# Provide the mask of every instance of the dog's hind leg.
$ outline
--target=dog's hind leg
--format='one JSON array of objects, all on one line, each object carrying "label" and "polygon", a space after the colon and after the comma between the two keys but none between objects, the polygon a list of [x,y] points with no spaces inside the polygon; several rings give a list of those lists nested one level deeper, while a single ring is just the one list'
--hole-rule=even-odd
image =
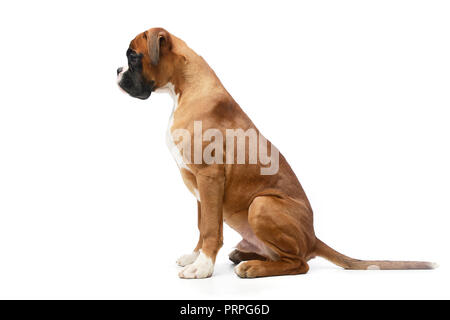
[{"label": "dog's hind leg", "polygon": [[307,258],[314,245],[315,236],[312,227],[312,216],[307,207],[298,201],[271,196],[262,196],[254,199],[249,208],[248,215],[248,221],[255,235],[272,251],[277,254],[277,259],[256,260],[244,261],[235,267],[235,271],[239,277],[249,278],[270,276],[300,274],[306,273],[309,269],[307,262]]},{"label": "dog's hind leg", "polygon": [[261,260],[263,261],[268,259],[256,253],[252,252],[244,252],[236,249],[229,254],[229,258],[234,264],[238,264],[243,261],[254,260]]},{"label": "dog's hind leg", "polygon": [[306,273],[310,269],[307,263],[301,259],[296,260],[276,261],[265,261],[253,260],[242,262],[237,266],[235,267],[235,271],[238,276],[242,278],[246,278],[265,277],[270,276],[289,275],[302,274]]}]

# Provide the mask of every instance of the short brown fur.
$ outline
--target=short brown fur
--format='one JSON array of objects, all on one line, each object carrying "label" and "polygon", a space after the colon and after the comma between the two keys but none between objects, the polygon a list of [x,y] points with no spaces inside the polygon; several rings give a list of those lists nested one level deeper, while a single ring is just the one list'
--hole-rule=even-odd
[{"label": "short brown fur", "polygon": [[[307,261],[316,256],[321,256],[346,269],[365,269],[374,265],[381,269],[430,269],[432,265],[426,262],[361,261],[347,257],[335,251],[316,238],[313,226],[313,213],[309,202],[296,176],[284,157],[280,153],[279,170],[276,175],[260,175],[261,164],[187,164],[190,170],[180,169],[183,179],[190,190],[198,189],[201,201],[198,205],[198,226],[201,234],[195,251],[200,250],[214,261],[223,241],[223,220],[244,236],[243,240],[230,256],[232,262],[240,263],[236,270],[239,277],[257,277],[306,273],[309,269]],[[161,88],[169,82],[174,85],[179,104],[175,111],[172,129],[187,129],[193,137],[193,121],[202,121],[203,129],[216,128],[221,130],[225,137],[225,128],[257,129],[252,122],[223,86],[212,69],[208,65],[205,60],[188,47],[183,41],[161,28],[154,28],[138,35],[130,44],[130,48],[143,55],[143,73],[148,81],[155,81],[155,88]],[[252,237],[253,244],[245,238]],[[262,245],[255,246],[254,241]]]}]

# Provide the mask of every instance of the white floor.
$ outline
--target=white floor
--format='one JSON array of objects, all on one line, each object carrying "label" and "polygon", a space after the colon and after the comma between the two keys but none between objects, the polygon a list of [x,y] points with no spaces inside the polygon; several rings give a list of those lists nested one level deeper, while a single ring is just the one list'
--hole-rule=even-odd
[{"label": "white floor", "polygon": [[[0,298],[77,299],[333,299],[337,298],[348,299],[400,299],[419,298],[429,299],[450,298],[447,288],[449,278],[448,271],[443,267],[430,271],[345,271],[319,258],[310,262],[311,270],[305,275],[252,279],[240,279],[233,273],[233,265],[227,259],[227,253],[232,249],[230,244],[225,245],[219,255],[214,274],[212,278],[200,280],[183,280],[178,278],[177,273],[180,268],[175,265],[176,256],[172,251],[174,244],[168,244],[169,251],[162,246],[137,242],[138,236],[125,241],[120,246],[120,234],[117,241],[113,243],[94,244],[90,247],[84,245],[82,240],[80,250],[50,253],[48,247],[40,251],[44,256],[36,252],[36,257],[20,257],[20,252],[15,253],[20,264],[11,261],[0,266]],[[137,244],[133,247],[128,247],[133,241]],[[180,246],[187,246],[186,240]],[[232,231],[226,230],[230,237]],[[33,253],[25,252],[28,256]]]},{"label": "white floor", "polygon": [[[214,278],[198,281],[184,281],[172,278],[168,279],[168,286],[160,291],[160,297],[182,299],[190,298],[213,299],[398,299],[414,299],[418,298],[429,299],[449,298],[450,296],[442,283],[445,271],[441,269],[430,271],[347,271],[336,267],[321,259],[317,259],[310,264],[311,270],[307,275],[289,276],[255,279],[239,279],[233,272],[233,265],[221,259],[216,267]],[[158,297],[158,293],[152,297]]]}]

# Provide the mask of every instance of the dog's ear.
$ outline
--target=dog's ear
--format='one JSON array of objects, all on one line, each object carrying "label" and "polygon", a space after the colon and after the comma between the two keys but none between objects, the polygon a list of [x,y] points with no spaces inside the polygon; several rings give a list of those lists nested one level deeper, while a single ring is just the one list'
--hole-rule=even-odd
[{"label": "dog's ear", "polygon": [[170,34],[165,30],[161,28],[156,28],[148,31],[147,36],[147,41],[150,60],[151,64],[154,66],[158,65],[160,58],[160,56],[166,52],[171,49],[171,43]]}]

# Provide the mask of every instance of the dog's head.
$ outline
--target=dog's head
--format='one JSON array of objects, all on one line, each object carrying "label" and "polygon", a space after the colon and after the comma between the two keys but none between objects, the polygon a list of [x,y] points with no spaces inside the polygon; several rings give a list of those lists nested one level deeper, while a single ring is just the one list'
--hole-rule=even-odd
[{"label": "dog's head", "polygon": [[162,88],[170,81],[173,76],[175,66],[179,57],[172,52],[172,36],[165,30],[161,28],[153,28],[138,35],[132,40],[126,53],[128,61],[128,65],[117,69],[117,81],[119,86],[127,93],[133,97],[141,99],[147,99],[155,89]]}]

